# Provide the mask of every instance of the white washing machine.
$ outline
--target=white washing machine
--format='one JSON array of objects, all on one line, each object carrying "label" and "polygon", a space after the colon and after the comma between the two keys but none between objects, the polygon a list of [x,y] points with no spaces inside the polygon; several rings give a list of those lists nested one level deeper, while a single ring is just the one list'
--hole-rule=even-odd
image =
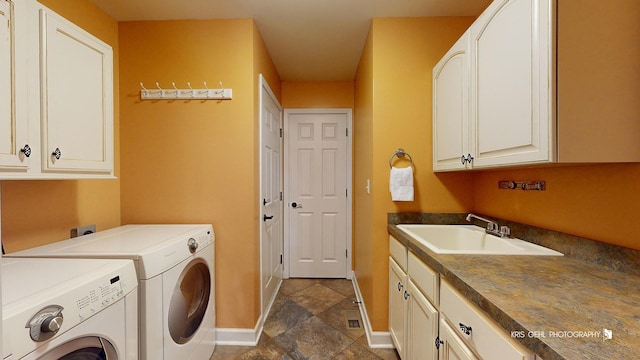
[{"label": "white washing machine", "polygon": [[5,360],[54,360],[63,359],[128,360],[138,359],[137,318],[138,296],[138,284],[133,262],[129,260],[38,259],[10,259],[2,258],[2,269],[3,356]]},{"label": "white washing machine", "polygon": [[8,257],[89,258],[121,258],[134,260],[139,282],[139,296],[140,358],[144,360],[208,360],[215,349],[214,238],[212,225],[128,225],[5,255]]}]

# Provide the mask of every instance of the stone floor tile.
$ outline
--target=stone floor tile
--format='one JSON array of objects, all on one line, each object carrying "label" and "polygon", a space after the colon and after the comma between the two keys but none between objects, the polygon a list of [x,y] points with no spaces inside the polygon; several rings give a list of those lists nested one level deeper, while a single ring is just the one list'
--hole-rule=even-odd
[{"label": "stone floor tile", "polygon": [[367,348],[355,342],[348,347],[333,358],[333,360],[355,360],[353,359],[362,360],[381,360],[378,356],[372,352]]},{"label": "stone floor tile", "polygon": [[[332,327],[354,340],[360,338],[364,333],[364,327],[354,329],[350,329],[347,325],[345,310],[354,310],[359,312],[359,307],[355,304],[354,304],[352,299],[347,298],[317,315],[316,316]],[[360,319],[361,324],[362,326],[362,321]]]},{"label": "stone floor tile", "polygon": [[333,290],[345,296],[346,297],[350,297],[355,299],[355,293],[352,281],[347,279],[321,279],[319,282],[320,284]]},{"label": "stone floor tile", "polygon": [[314,316],[299,324],[289,331],[274,338],[273,341],[281,347],[294,359],[316,359],[320,360],[325,359],[330,359],[334,356],[342,351],[352,344],[353,340],[337,331]]},{"label": "stone floor tile", "polygon": [[316,284],[312,286],[297,292],[288,297],[312,313],[317,314],[336,304],[345,299],[345,296],[320,284]]},{"label": "stone floor tile", "polygon": [[279,292],[287,296],[291,295],[301,290],[305,289],[318,283],[318,280],[314,279],[307,279],[294,278],[290,279],[287,279],[282,282]]},{"label": "stone floor tile", "polygon": [[269,315],[266,320],[263,329],[264,333],[271,337],[275,337],[289,330],[298,324],[313,316],[310,312],[286,297],[283,302],[279,304],[274,303]]}]

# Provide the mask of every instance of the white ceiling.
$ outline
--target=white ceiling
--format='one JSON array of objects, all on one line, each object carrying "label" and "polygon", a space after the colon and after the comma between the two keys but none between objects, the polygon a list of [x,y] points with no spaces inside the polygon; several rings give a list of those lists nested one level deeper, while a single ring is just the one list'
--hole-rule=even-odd
[{"label": "white ceiling", "polygon": [[253,18],[257,25],[277,69],[283,81],[353,81],[371,21],[375,17],[473,16],[477,16],[490,0],[182,0],[91,0],[106,12],[119,21],[146,20]]}]

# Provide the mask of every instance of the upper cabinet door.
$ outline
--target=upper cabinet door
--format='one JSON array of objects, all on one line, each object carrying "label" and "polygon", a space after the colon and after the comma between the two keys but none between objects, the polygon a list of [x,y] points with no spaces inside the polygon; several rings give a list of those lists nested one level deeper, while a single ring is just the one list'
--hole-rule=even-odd
[{"label": "upper cabinet door", "polygon": [[21,49],[16,43],[16,34],[13,13],[12,2],[0,1],[0,132],[0,172],[10,171],[15,172],[25,172],[28,167],[32,144],[28,145],[28,127],[26,121],[17,121],[22,111],[26,110],[24,104],[24,96],[16,97],[17,93],[24,84],[22,67],[23,63],[16,60],[15,53]]},{"label": "upper cabinet door", "polygon": [[468,160],[469,148],[469,43],[469,32],[467,31],[451,48],[434,68],[433,73],[433,144],[433,170],[457,170],[464,169],[470,164]]},{"label": "upper cabinet door", "polygon": [[552,124],[553,118],[551,96],[553,90],[552,73],[551,13],[550,0],[495,0],[471,26],[471,51],[474,55],[471,60],[471,84],[473,163],[474,167],[543,162],[553,161]]},{"label": "upper cabinet door", "polygon": [[41,93],[42,165],[44,171],[65,172],[113,173],[113,55],[111,47],[65,19],[45,8],[40,10],[40,51],[41,73],[40,83]]}]

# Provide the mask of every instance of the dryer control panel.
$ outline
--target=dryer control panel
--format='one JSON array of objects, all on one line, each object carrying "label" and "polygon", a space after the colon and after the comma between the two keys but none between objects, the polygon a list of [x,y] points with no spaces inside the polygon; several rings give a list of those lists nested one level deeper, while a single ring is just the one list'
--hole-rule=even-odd
[{"label": "dryer control panel", "polygon": [[98,312],[103,308],[107,307],[125,296],[125,290],[128,286],[124,283],[120,275],[118,274],[107,280],[96,284],[93,288],[89,288],[82,296],[76,300],[79,320],[81,322]]}]

